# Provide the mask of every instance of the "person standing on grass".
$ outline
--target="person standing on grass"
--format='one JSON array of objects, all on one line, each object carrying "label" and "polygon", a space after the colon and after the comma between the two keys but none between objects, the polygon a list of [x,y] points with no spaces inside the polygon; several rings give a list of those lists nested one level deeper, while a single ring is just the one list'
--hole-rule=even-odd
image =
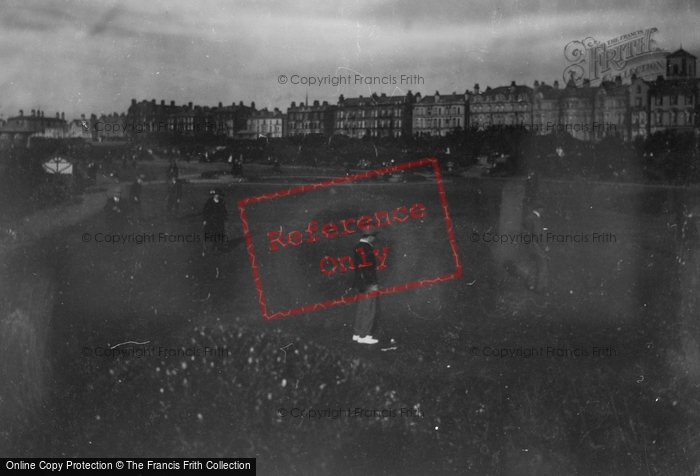
[{"label": "person standing on grass", "polygon": [[168,218],[172,220],[176,218],[179,210],[179,206],[182,195],[182,185],[177,178],[173,177],[168,185],[167,192],[167,197],[166,210]]},{"label": "person standing on grass", "polygon": [[173,178],[178,179],[179,177],[179,169],[175,161],[176,160],[171,160],[170,163],[169,167],[166,173],[167,180],[169,181]]},{"label": "person standing on grass", "polygon": [[211,243],[214,255],[220,254],[227,240],[225,233],[226,233],[225,224],[228,219],[228,213],[224,197],[224,193],[219,189],[215,189],[210,192],[210,197],[204,205],[203,214],[204,237],[203,242],[204,247],[202,255],[205,256],[207,249],[207,243]]},{"label": "person standing on grass", "polygon": [[141,201],[141,197],[142,187],[144,176],[139,174],[131,185],[129,191],[130,207],[132,210],[132,218],[138,222],[143,219],[143,215]]},{"label": "person standing on grass", "polygon": [[[378,232],[374,230],[365,230],[358,245],[354,251],[355,274],[353,286],[360,293],[364,293],[378,290],[377,267],[377,259],[374,253],[372,244],[375,240]],[[380,341],[372,336],[378,327],[380,311],[379,304],[379,295],[363,299],[358,302],[354,330],[353,341],[363,344],[376,344]],[[370,265],[359,265],[368,261]]]},{"label": "person standing on grass", "polygon": [[549,280],[548,258],[547,253],[549,249],[546,243],[539,241],[539,237],[545,236],[541,218],[545,208],[538,201],[532,205],[532,212],[528,214],[523,223],[524,232],[532,237],[538,236],[537,242],[533,239],[531,243],[526,245],[526,254],[535,262],[535,272],[529,275],[527,281],[529,289],[541,294],[546,294],[548,290]]},{"label": "person standing on grass", "polygon": [[104,207],[107,229],[109,233],[119,233],[123,231],[126,225],[128,217],[128,210],[126,202],[121,197],[122,194],[121,189],[115,189],[113,197],[110,197],[107,201]]}]

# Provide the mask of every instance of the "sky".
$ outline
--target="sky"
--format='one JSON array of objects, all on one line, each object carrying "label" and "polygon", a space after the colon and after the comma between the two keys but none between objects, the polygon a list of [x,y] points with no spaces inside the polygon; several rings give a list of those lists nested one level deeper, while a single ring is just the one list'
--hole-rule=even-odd
[{"label": "sky", "polygon": [[[170,0],[166,1],[0,0],[0,117],[5,119],[40,108],[48,117],[64,111],[67,119],[93,114],[126,113],[132,98],[209,106],[255,102],[257,109],[278,107],[285,112],[292,101],[317,100],[336,104],[341,93],[346,97],[384,93],[399,95],[410,91],[424,95],[471,91],[477,82],[482,89],[515,83],[532,86],[534,81],[561,82],[564,69],[570,64],[563,55],[567,43],[589,37],[602,41],[656,26],[655,41],[663,50],[674,51],[680,46],[700,58],[700,2],[693,0],[448,0],[439,2],[386,0],[260,0],[252,1]],[[345,78],[346,84],[300,84],[307,78],[339,77]],[[386,84],[365,84],[367,77],[383,80]]]}]

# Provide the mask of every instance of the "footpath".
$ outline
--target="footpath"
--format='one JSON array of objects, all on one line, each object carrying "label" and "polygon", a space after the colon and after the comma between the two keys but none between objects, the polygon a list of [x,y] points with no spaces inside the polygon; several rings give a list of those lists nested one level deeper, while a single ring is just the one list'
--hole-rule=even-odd
[{"label": "footpath", "polygon": [[[116,181],[112,178],[104,175],[98,175],[96,184],[87,188],[83,194],[72,201],[37,211],[13,223],[7,224],[0,228],[0,255],[6,252],[31,243],[79,223],[99,213],[116,188],[121,188],[127,198],[130,183]],[[253,173],[254,183],[263,183],[293,185],[289,182],[298,182],[304,184],[328,180],[342,176],[339,170],[305,167],[284,167],[279,174],[271,173],[270,166],[252,166],[247,169]],[[201,173],[202,169],[214,168],[209,163],[204,166],[188,165],[179,178],[194,184],[213,183],[224,186],[230,183],[250,182],[249,178],[240,178],[222,174],[209,178],[203,178]],[[146,186],[164,184],[165,180],[147,180]],[[399,182],[396,177],[392,177],[392,182]],[[431,176],[428,181],[435,180]],[[166,167],[164,160],[162,167]],[[358,173],[358,169],[351,172]]]},{"label": "footpath", "polygon": [[119,185],[110,179],[100,177],[97,184],[88,188],[82,195],[77,197],[72,203],[66,203],[40,210],[29,215],[14,223],[5,226],[0,237],[0,254],[20,246],[23,246],[54,233],[64,228],[74,225],[99,212],[106,202],[109,192]]}]

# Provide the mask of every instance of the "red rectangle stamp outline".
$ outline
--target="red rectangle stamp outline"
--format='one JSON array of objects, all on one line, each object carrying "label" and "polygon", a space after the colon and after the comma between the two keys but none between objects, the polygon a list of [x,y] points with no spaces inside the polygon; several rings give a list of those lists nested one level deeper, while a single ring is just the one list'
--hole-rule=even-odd
[{"label": "red rectangle stamp outline", "polygon": [[[432,157],[404,163],[325,181],[268,193],[239,200],[238,205],[258,297],[264,319],[269,320],[308,311],[316,310],[384,294],[393,293],[457,278],[462,276],[462,268],[457,249],[453,226],[450,218],[443,183],[437,158]],[[434,172],[455,268],[453,272],[446,274],[388,287],[377,290],[306,305],[290,309],[269,313],[267,307],[263,290],[245,210],[246,205],[272,199],[338,184],[371,177],[387,173],[423,166],[431,164]]]}]

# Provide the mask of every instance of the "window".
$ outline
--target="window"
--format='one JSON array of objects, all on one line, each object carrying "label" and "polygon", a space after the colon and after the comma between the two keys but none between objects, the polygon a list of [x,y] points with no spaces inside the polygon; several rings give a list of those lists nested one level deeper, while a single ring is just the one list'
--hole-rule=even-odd
[{"label": "window", "polygon": [[678,95],[671,95],[670,98],[670,104],[673,105],[677,105],[678,103]]},{"label": "window", "polygon": [[685,99],[685,105],[692,105],[693,103],[694,97],[693,99],[693,94],[686,94]]},{"label": "window", "polygon": [[660,95],[656,95],[658,96],[655,96],[655,105],[659,106],[662,105],[662,97]]}]

